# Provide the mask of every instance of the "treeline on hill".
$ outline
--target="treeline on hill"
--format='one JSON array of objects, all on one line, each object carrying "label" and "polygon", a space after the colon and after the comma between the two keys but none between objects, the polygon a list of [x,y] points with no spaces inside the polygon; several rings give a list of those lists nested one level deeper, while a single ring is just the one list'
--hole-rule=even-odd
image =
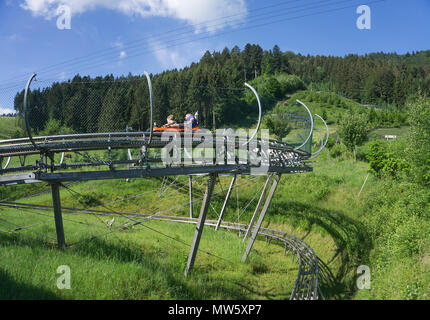
[{"label": "treeline on hill", "polygon": [[[290,52],[282,52],[277,45],[271,50],[264,50],[258,45],[247,44],[242,51],[237,46],[230,50],[226,48],[221,52],[206,52],[199,62],[180,70],[171,70],[152,76],[155,109],[154,120],[158,123],[164,123],[166,116],[172,112],[180,122],[186,113],[199,111],[201,125],[207,128],[212,128],[227,125],[250,125],[254,119],[257,111],[255,97],[243,85],[245,81],[255,86],[259,93],[265,110],[273,108],[277,101],[282,100],[289,94],[306,88],[321,91],[332,91],[365,104],[390,106],[401,110],[408,99],[419,94],[430,95],[430,51],[402,55],[378,53],[363,56],[349,55],[345,57],[307,56]],[[53,133],[58,130],[74,132],[87,132],[124,130],[127,125],[135,130],[146,130],[149,126],[149,98],[148,87],[144,75],[130,75],[116,78],[112,75],[94,78],[77,75],[71,80],[31,91],[29,114],[30,125],[36,133]],[[14,108],[22,115],[23,91],[15,95]]]}]

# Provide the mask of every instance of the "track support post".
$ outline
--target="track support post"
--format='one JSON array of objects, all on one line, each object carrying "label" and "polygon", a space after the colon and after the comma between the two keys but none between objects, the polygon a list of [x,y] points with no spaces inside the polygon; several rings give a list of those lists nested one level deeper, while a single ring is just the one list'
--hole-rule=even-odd
[{"label": "track support post", "polygon": [[269,193],[264,205],[261,213],[257,222],[257,224],[254,230],[251,238],[248,244],[245,252],[242,259],[242,262],[245,262],[251,250],[257,236],[261,227],[263,221],[268,208],[270,204],[277,187],[279,181],[281,176],[281,174],[276,174]]},{"label": "track support post", "polygon": [[199,218],[198,222],[196,226],[194,237],[190,252],[188,258],[187,265],[185,271],[185,277],[187,277],[193,266],[198,249],[201,237],[203,230],[206,217],[214,187],[217,175],[218,174],[210,174],[205,194],[203,200],[202,206],[200,210]]},{"label": "track support post", "polygon": [[63,224],[62,213],[60,195],[59,189],[60,185],[59,183],[53,183],[51,184],[54,214],[56,229],[58,245],[59,248],[64,248],[65,246],[65,240]]}]

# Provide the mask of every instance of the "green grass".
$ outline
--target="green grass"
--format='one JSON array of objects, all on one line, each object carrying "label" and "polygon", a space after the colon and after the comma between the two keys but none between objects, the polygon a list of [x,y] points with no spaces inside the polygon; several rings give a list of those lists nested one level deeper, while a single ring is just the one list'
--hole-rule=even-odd
[{"label": "green grass", "polygon": [[[97,217],[64,213],[65,235],[68,244],[78,243],[64,250],[55,249],[55,229],[50,212],[3,209],[0,213],[0,229],[10,230],[19,225],[38,224],[31,228],[8,234],[0,233],[0,298],[51,299],[288,299],[297,274],[297,265],[283,257],[283,247],[274,243],[268,247],[262,238],[258,240],[246,265],[240,262],[245,247],[235,233],[205,227],[194,270],[190,278],[185,279],[183,274],[195,226],[147,220],[144,225],[102,236],[88,242],[89,237],[110,232],[105,223],[112,217]],[[430,266],[430,194],[425,190],[407,181],[369,177],[359,197],[359,192],[368,173],[368,163],[361,161],[354,162],[349,154],[333,158],[326,149],[314,165],[314,172],[283,176],[264,222],[264,226],[285,231],[303,238],[314,250],[320,259],[322,291],[327,299],[430,299]],[[69,187],[80,195],[61,189],[63,206],[103,209],[102,203],[112,210],[128,212],[169,214],[188,216],[188,194],[187,177],[179,177],[175,184],[170,185],[174,179],[163,181],[168,188],[161,191],[162,179],[143,179],[96,181],[75,184]],[[224,220],[248,223],[258,198],[258,192],[264,183],[264,177],[257,177],[254,184],[245,177],[238,177],[239,190],[233,192]],[[34,197],[24,198],[29,194],[50,188],[41,184],[28,186],[0,187],[0,199],[11,198],[28,203],[51,205],[50,192]],[[216,219],[231,177],[222,176],[216,186],[208,219]],[[58,290],[56,286],[56,268],[60,265],[70,265],[72,274],[72,290]],[[368,265],[371,270],[371,290],[358,290],[356,284],[358,265]],[[408,127],[376,129],[369,134],[369,140],[382,139],[385,134],[395,134],[402,140],[408,132]],[[199,211],[206,181],[206,177],[196,177],[194,181],[195,217]],[[402,147],[401,141],[390,141],[391,151]],[[128,221],[117,218],[114,228]],[[149,227],[172,237],[168,238],[143,226]],[[102,157],[104,150],[90,153]],[[336,132],[336,125],[330,125],[330,133]],[[212,257],[202,251],[212,252]],[[251,205],[243,210],[253,198]],[[82,160],[77,155],[73,160]]]},{"label": "green grass", "polygon": [[23,131],[18,127],[17,122],[17,118],[15,117],[8,117],[0,116],[0,139],[10,139],[16,132],[17,131]]},{"label": "green grass", "polygon": [[387,135],[394,135],[398,137],[396,138],[400,138],[405,137],[410,127],[406,126],[401,126],[403,127],[383,128],[378,128],[371,131],[369,135],[369,139],[374,140],[381,139],[385,139],[386,134]]},{"label": "green grass", "polygon": [[[196,262],[191,277],[185,279],[183,274],[189,249],[194,233],[194,226],[147,220],[143,225],[97,238],[88,242],[84,240],[94,235],[110,232],[104,222],[112,217],[98,217],[63,213],[66,239],[68,244],[78,243],[64,250],[55,249],[55,229],[50,212],[21,210],[1,210],[0,229],[11,230],[17,225],[29,225],[46,222],[12,234],[0,234],[0,275],[3,284],[0,290],[0,298],[5,299],[153,299],[288,299],[298,272],[297,266],[283,256],[283,247],[275,244],[267,246],[264,241],[258,240],[247,264],[240,263],[245,246],[235,232],[221,231],[216,232],[210,227],[205,228]],[[125,196],[144,192],[156,187],[159,192],[160,181],[135,179],[128,183],[124,181],[89,182],[71,186],[80,193],[92,195],[105,202],[121,199]],[[175,188],[169,188],[161,198],[156,194],[110,205],[115,211],[125,207],[130,211],[148,212],[159,207],[161,211],[167,209],[177,200],[187,201],[187,195]],[[72,273],[72,290],[60,290],[56,288],[56,268],[61,265],[69,265]],[[63,206],[82,206],[80,198],[63,189],[61,194]],[[49,193],[23,200],[28,203],[49,204],[51,200]],[[203,191],[204,181],[195,178],[196,197]],[[120,226],[128,220],[118,218],[114,226]],[[187,213],[189,208],[185,207],[175,214]],[[170,239],[150,229],[169,235],[175,240]],[[204,251],[212,253],[207,255]]]},{"label": "green grass", "polygon": [[[248,263],[242,264],[240,260],[245,248],[234,232],[221,231],[205,228],[200,248],[222,258],[216,258],[199,251],[192,277],[184,280],[183,274],[194,231],[194,226],[148,221],[144,224],[171,236],[173,240],[141,226],[107,235],[85,243],[90,236],[109,232],[105,224],[110,217],[94,217],[64,213],[66,242],[78,244],[63,251],[55,249],[55,229],[50,212],[31,212],[12,210],[1,210],[1,218],[17,225],[29,225],[45,221],[42,225],[8,235],[1,234],[0,266],[2,282],[7,284],[0,293],[1,298],[132,299],[287,299],[297,275],[297,266],[283,256],[283,247],[276,244],[266,246],[264,239],[258,240]],[[283,176],[263,226],[285,231],[303,238],[314,250],[321,260],[322,290],[327,299],[423,299],[430,297],[428,284],[430,267],[429,258],[430,246],[421,240],[429,223],[425,219],[418,223],[408,213],[420,211],[424,195],[396,182],[382,181],[370,176],[360,196],[358,194],[367,174],[368,164],[360,161],[355,162],[349,157],[331,158],[328,152],[324,150],[311,173]],[[104,203],[112,210],[145,213],[159,212],[188,216],[187,177],[181,177],[177,180],[182,186],[171,186],[160,195],[161,179],[139,179],[107,181],[93,181],[71,185],[71,189],[86,197],[78,196],[62,188],[61,196],[64,207],[91,207],[103,209],[99,204]],[[259,192],[265,177],[256,178],[257,184],[253,184],[244,177],[239,177],[239,193],[234,190],[224,220],[249,223]],[[231,177],[220,176],[207,218],[216,219]],[[66,264],[72,268],[72,290],[58,290],[55,286],[57,266]],[[372,271],[372,290],[358,290],[356,286],[356,268],[361,264],[369,265]],[[199,210],[207,178],[197,176],[194,180],[195,216]],[[51,195],[47,193],[40,196],[22,199],[21,202],[50,205]],[[20,186],[13,190],[23,196],[30,186]],[[0,229],[11,230],[14,226],[1,221]],[[243,209],[251,199],[255,199],[245,212],[236,208]],[[414,202],[404,203],[404,199],[413,195]],[[115,223],[117,227],[128,221],[118,219]],[[148,194],[154,188],[158,192]],[[184,241],[187,246],[174,240]]]},{"label": "green grass", "polygon": [[[273,245],[268,247],[262,242],[256,243],[256,249],[247,264],[240,263],[240,254],[244,249],[234,233],[216,232],[209,228],[205,229],[200,248],[223,258],[218,258],[199,252],[191,277],[185,280],[183,273],[189,247],[144,228],[137,228],[117,233],[113,236],[100,238],[60,251],[54,248],[52,243],[33,237],[20,235],[20,237],[1,236],[2,249],[0,256],[0,276],[2,280],[0,295],[1,299],[43,299],[47,298],[70,299],[257,299],[261,298],[286,299],[291,290],[298,269],[286,259],[282,259],[282,248]],[[192,239],[194,228],[188,225],[179,225],[150,221],[145,222],[145,226],[170,235],[178,240],[190,243]],[[59,290],[56,286],[56,280],[59,276],[55,271],[59,265],[68,265],[71,270],[71,290]],[[79,232],[66,223],[66,235],[69,242],[85,236],[81,226]],[[45,227],[44,233],[53,234],[53,226]],[[91,220],[80,218],[87,222]]]}]

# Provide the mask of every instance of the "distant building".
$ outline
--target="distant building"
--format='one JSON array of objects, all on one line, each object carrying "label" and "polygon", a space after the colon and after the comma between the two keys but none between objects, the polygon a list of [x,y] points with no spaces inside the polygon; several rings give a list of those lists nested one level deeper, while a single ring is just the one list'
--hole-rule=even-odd
[{"label": "distant building", "polygon": [[385,135],[385,138],[388,140],[392,140],[397,139],[397,136],[395,135]]}]

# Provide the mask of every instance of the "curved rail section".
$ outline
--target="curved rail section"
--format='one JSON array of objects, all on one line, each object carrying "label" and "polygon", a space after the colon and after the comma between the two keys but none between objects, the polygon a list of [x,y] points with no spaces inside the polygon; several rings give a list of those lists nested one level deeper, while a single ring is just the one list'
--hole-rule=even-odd
[{"label": "curved rail section", "polygon": [[[319,275],[318,258],[312,248],[301,239],[291,234],[273,229],[264,228],[260,228],[258,235],[275,240],[279,241],[284,244],[286,256],[288,247],[292,253],[293,261],[296,256],[297,258],[299,267],[299,271],[293,289],[290,296],[290,300],[315,300],[319,299]],[[197,224],[197,219],[182,217],[171,217],[155,216],[150,219],[158,220]],[[246,233],[248,226],[244,224],[229,222],[222,222],[220,225],[221,228],[239,231]],[[205,223],[206,226],[217,227],[217,221],[213,220],[207,220]]]}]

